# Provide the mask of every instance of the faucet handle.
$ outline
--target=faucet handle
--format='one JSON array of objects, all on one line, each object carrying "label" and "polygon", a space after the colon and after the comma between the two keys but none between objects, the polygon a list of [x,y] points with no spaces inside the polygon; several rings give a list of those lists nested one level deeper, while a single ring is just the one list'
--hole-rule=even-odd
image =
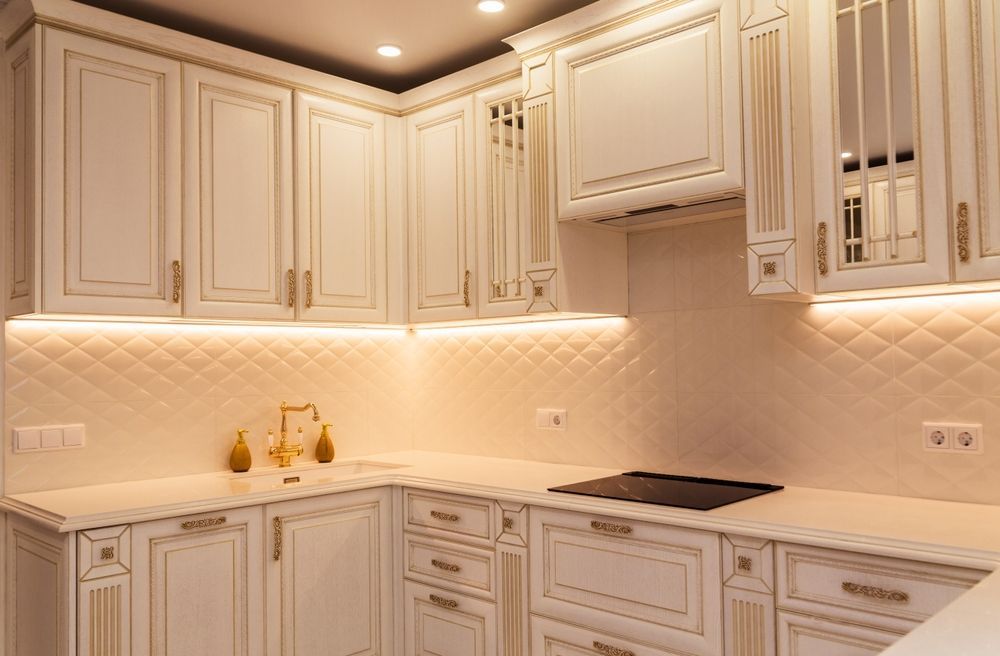
[{"label": "faucet handle", "polygon": [[300,444],[303,442],[304,432],[303,426],[299,426],[297,430],[297,434],[299,443]]},{"label": "faucet handle", "polygon": [[272,429],[268,429],[267,436],[268,446],[273,448],[274,444],[274,430]]}]

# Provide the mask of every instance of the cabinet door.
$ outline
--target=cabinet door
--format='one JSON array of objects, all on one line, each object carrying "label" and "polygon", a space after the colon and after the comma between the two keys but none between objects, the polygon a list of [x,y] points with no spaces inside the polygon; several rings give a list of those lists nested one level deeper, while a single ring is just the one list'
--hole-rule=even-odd
[{"label": "cabinet door", "polygon": [[133,598],[132,653],[154,656],[188,656],[192,654],[212,654],[216,656],[249,656],[263,654],[264,629],[261,512],[259,508],[227,509],[216,514],[167,519],[133,525],[132,590]]},{"label": "cabinet door", "polygon": [[470,96],[441,104],[408,116],[407,123],[410,322],[475,318],[476,313],[474,277],[475,273],[475,190],[474,167],[473,102]]},{"label": "cabinet door", "polygon": [[181,142],[180,64],[173,60],[45,27],[43,114],[43,306],[45,312],[179,316],[179,289],[174,290],[173,263],[180,260]]},{"label": "cabinet door", "polygon": [[778,656],[874,656],[881,653],[901,636],[871,628],[778,611]]},{"label": "cabinet door", "polygon": [[404,587],[404,626],[405,644],[403,652],[405,656],[493,656],[497,654],[496,631],[496,612],[494,604],[406,580]]},{"label": "cabinet door", "polygon": [[296,656],[378,655],[392,653],[392,541],[390,492],[385,488],[272,504],[265,508],[266,524],[272,532],[267,561],[267,616],[273,620],[267,637],[269,653]]},{"label": "cabinet door", "polygon": [[292,99],[290,90],[214,70],[184,64],[185,122],[185,197],[184,220],[185,237],[184,304],[186,314],[193,317],[264,319],[292,319],[295,315],[296,272],[293,268]]},{"label": "cabinet door", "polygon": [[385,322],[387,317],[386,278],[385,128],[384,114],[296,91],[296,160],[298,235],[298,259],[303,277],[299,297],[299,317],[308,320]]},{"label": "cabinet door", "polygon": [[945,282],[949,280],[948,209],[945,108],[946,90],[942,67],[942,0],[866,3],[856,0],[822,0],[810,5],[810,52],[814,210],[816,225],[817,291],[821,292],[882,288]]},{"label": "cabinet door", "polygon": [[543,654],[549,656],[594,656],[599,653],[608,656],[671,656],[679,653],[661,650],[614,635],[596,631],[591,628],[563,623],[539,616],[532,616],[530,621],[531,633],[531,654]]},{"label": "cabinet door", "polygon": [[1000,0],[970,0],[970,2],[946,2],[949,94],[949,118],[953,195],[955,278],[960,281],[1000,279]]},{"label": "cabinet door", "polygon": [[742,189],[742,149],[738,5],[735,0],[693,0],[561,49],[555,53],[555,72],[558,214],[560,219],[619,214],[629,210]]}]

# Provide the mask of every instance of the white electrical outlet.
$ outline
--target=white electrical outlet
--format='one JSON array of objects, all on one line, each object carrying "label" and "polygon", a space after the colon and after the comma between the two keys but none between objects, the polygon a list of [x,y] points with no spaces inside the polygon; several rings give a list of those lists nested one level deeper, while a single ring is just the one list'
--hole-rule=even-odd
[{"label": "white electrical outlet", "polygon": [[566,431],[567,411],[564,409],[542,409],[536,409],[536,428],[551,430]]},{"label": "white electrical outlet", "polygon": [[982,426],[978,424],[955,424],[952,428],[952,447],[955,451],[965,453],[982,453]]},{"label": "white electrical outlet", "polygon": [[953,423],[949,422],[923,422],[923,449],[930,451],[946,452],[976,455],[983,452],[982,424]]},{"label": "white electrical outlet", "polygon": [[948,427],[944,424],[934,424],[925,422],[923,425],[924,445],[924,450],[950,450],[952,445],[951,438]]}]

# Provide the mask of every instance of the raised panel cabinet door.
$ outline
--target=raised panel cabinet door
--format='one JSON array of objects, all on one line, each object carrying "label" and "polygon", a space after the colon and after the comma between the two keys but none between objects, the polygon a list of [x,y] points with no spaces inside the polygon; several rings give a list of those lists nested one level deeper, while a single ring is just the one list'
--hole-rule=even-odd
[{"label": "raised panel cabinet door", "polygon": [[842,623],[815,617],[799,615],[795,613],[777,612],[778,656],[874,656],[881,653],[900,637],[900,635],[862,626]]},{"label": "raised panel cabinet door", "polygon": [[184,308],[187,316],[211,318],[294,319],[298,284],[294,261],[294,242],[292,140],[292,92],[288,89],[198,66],[184,64],[185,183],[184,229],[185,233]]},{"label": "raised panel cabinet door", "polygon": [[132,653],[153,656],[189,656],[193,654],[211,654],[215,656],[258,656],[264,653],[263,562],[263,537],[261,508],[226,509],[217,513],[166,519],[132,525]]},{"label": "raised panel cabinet door", "polygon": [[393,608],[391,500],[389,488],[382,488],[272,504],[265,507],[265,521],[270,533],[266,570],[267,582],[268,654],[293,656],[371,656],[392,653]]},{"label": "raised panel cabinet door", "polygon": [[173,263],[181,259],[181,100],[180,63],[166,58],[46,27],[44,32],[43,135],[43,308],[44,312],[171,316],[181,314],[179,290],[174,288]]},{"label": "raised panel cabinet door", "polygon": [[404,584],[404,656],[495,656],[497,652],[496,629],[496,609],[493,603],[406,580]]},{"label": "raised panel cabinet door", "polygon": [[476,314],[475,281],[475,195],[473,104],[471,96],[440,104],[407,116],[409,278],[410,298],[410,321],[415,322],[474,318]]},{"label": "raised panel cabinet door", "polygon": [[946,2],[949,99],[950,160],[952,171],[953,260],[956,281],[1000,280],[1000,0],[971,0],[967,2]]},{"label": "raised panel cabinet door", "polygon": [[555,51],[555,76],[558,207],[559,219],[606,215],[720,193],[740,191],[743,185],[738,3],[733,0],[694,0],[628,23],[607,32]]},{"label": "raised panel cabinet door", "polygon": [[945,23],[943,19],[945,0],[867,3],[854,0],[822,0],[809,4],[809,41],[812,166],[816,290],[821,293],[942,283],[950,281],[949,238],[950,217],[946,111],[947,86],[944,65]]},{"label": "raised panel cabinet door", "polygon": [[385,118],[382,113],[296,91],[295,100],[296,161],[298,234],[298,261],[302,270],[299,298],[299,318],[307,320],[385,322],[387,317],[386,264]]}]

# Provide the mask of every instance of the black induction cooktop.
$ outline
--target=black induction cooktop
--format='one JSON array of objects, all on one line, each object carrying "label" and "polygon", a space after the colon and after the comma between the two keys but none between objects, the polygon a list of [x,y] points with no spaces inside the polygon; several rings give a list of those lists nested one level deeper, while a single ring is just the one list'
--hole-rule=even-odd
[{"label": "black induction cooktop", "polygon": [[706,478],[682,476],[636,471],[613,476],[550,488],[549,491],[608,498],[700,510],[709,510],[732,503],[783,489],[783,486]]}]

